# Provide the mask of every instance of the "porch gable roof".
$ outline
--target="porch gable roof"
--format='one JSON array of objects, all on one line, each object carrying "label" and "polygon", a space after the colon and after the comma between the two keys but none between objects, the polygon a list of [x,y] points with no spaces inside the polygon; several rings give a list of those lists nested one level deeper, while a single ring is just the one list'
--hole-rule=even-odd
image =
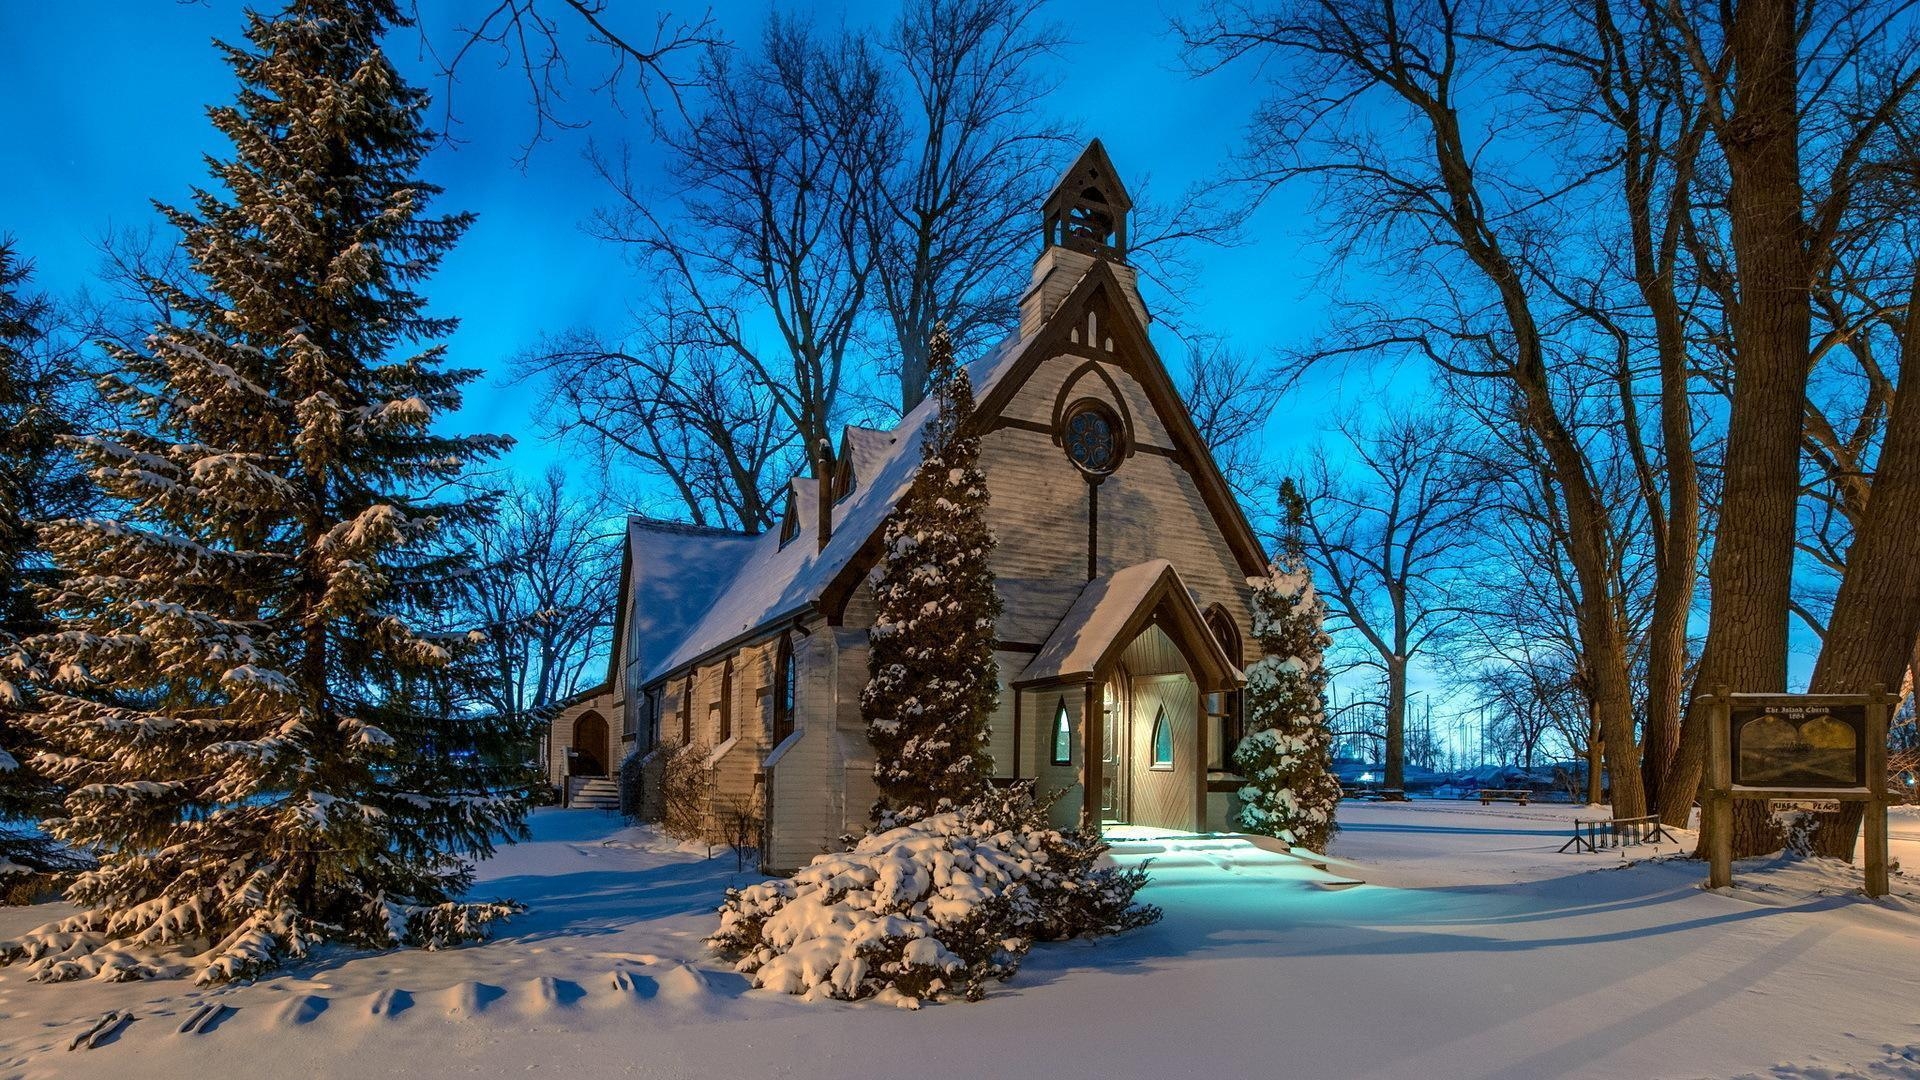
[{"label": "porch gable roof", "polygon": [[1244,677],[1209,629],[1191,593],[1167,559],[1151,559],[1090,580],[1044,644],[1013,684],[1017,687],[1094,680],[1148,626],[1157,620],[1196,669],[1193,674],[1206,690],[1224,689],[1244,684]]}]

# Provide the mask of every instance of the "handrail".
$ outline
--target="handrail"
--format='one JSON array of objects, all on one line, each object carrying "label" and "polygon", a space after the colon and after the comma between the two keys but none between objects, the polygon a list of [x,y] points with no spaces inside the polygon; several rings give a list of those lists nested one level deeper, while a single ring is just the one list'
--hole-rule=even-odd
[{"label": "handrail", "polygon": [[1597,853],[1604,848],[1616,848],[1641,844],[1667,842],[1678,843],[1677,839],[1668,831],[1657,814],[1625,819],[1574,819],[1572,836],[1559,850],[1559,854],[1569,851]]}]

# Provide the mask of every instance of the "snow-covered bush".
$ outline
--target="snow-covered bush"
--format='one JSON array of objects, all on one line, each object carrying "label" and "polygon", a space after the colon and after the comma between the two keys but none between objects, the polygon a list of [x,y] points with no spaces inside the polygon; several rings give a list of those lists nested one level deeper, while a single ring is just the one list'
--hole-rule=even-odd
[{"label": "snow-covered bush", "polygon": [[1332,737],[1325,725],[1324,696],[1327,677],[1322,658],[1329,639],[1324,631],[1325,606],[1315,590],[1299,534],[1300,499],[1288,481],[1282,494],[1289,526],[1283,548],[1267,576],[1253,579],[1253,629],[1264,655],[1246,669],[1245,707],[1248,732],[1234,752],[1234,767],[1247,782],[1240,788],[1239,826],[1248,832],[1275,837],[1323,853],[1336,830],[1334,814],[1342,791],[1331,763]]},{"label": "snow-covered bush", "polygon": [[752,975],[756,986],[809,997],[853,1000],[876,995],[913,1008],[926,999],[954,993],[976,1001],[989,980],[1010,978],[1033,942],[1121,933],[1159,920],[1160,910],[1133,902],[1148,877],[1144,869],[1121,869],[1101,860],[1108,848],[1092,830],[1058,830],[1048,823],[1048,809],[1055,798],[1036,798],[1030,782],[988,791],[970,804],[866,836],[845,852],[822,854],[792,877],[728,891],[710,947],[738,960],[737,969]]},{"label": "snow-covered bush", "polygon": [[618,771],[618,782],[621,814],[629,823],[637,823],[646,819],[646,755],[637,751],[627,755],[620,764]]}]

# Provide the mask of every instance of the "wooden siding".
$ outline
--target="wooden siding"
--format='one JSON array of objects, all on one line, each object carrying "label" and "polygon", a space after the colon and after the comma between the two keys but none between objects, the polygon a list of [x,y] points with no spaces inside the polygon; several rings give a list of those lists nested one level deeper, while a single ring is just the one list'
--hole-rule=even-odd
[{"label": "wooden siding", "polygon": [[839,772],[835,753],[833,669],[837,660],[834,635],[817,625],[804,635],[795,634],[792,653],[796,671],[795,730],[768,769],[767,850],[762,852],[763,869],[769,872],[795,869],[828,848],[839,833],[837,800],[830,796]]},{"label": "wooden siding", "polygon": [[993,763],[992,774],[997,777],[1010,777],[1014,775],[1014,695],[1010,685],[1031,658],[1031,654],[998,652],[995,656],[1000,690],[997,708],[990,718],[989,751]]},{"label": "wooden siding", "polygon": [[1142,676],[1189,673],[1187,663],[1172,639],[1157,626],[1147,626],[1121,653],[1121,663],[1132,676]]},{"label": "wooden siding", "polygon": [[867,629],[842,627],[831,630],[835,663],[832,701],[828,707],[835,723],[837,781],[833,788],[836,829],[832,837],[864,831],[868,824],[870,811],[879,794],[873,780],[874,752],[858,702],[869,679]]},{"label": "wooden siding", "polygon": [[[1020,302],[1021,314],[1020,330],[1024,336],[1036,333],[1069,296],[1095,262],[1095,256],[1057,246],[1044,251],[1033,273],[1033,283]],[[1138,295],[1135,270],[1123,263],[1109,262],[1109,266],[1128,293],[1128,302],[1143,326],[1149,317]]]},{"label": "wooden siding", "polygon": [[871,574],[863,579],[850,595],[842,619],[843,625],[865,628],[871,627],[877,616],[877,607],[874,594],[873,580]]},{"label": "wooden siding", "polygon": [[[1044,794],[1064,792],[1051,809],[1052,824],[1062,828],[1078,826],[1084,801],[1084,771],[1086,761],[1084,687],[1078,684],[1022,693],[1021,776],[1035,779],[1037,790]],[[1063,699],[1066,704],[1074,737],[1073,760],[1066,766],[1052,765],[1053,726],[1057,707]]]},{"label": "wooden siding", "polygon": [[[731,835],[733,818],[743,816],[757,820],[764,816],[760,786],[761,763],[770,748],[771,718],[770,688],[777,638],[747,646],[703,669],[706,691],[697,691],[696,700],[706,702],[704,729],[696,736],[714,749],[710,759],[714,780],[709,815],[721,835]],[[721,741],[720,721],[722,709],[715,708],[729,691],[731,696],[731,737]],[[722,681],[731,673],[731,687]]]},{"label": "wooden siding", "polygon": [[[1003,427],[982,440],[982,457],[990,492],[989,520],[996,534],[994,567],[1004,598],[998,636],[1009,641],[1044,641],[1086,584],[1087,483],[1046,433]],[[1251,591],[1220,530],[1213,525],[1195,483],[1172,458],[1137,453],[1101,483],[1099,499],[1099,566],[1105,573],[1157,557],[1171,560],[1201,607],[1220,602],[1251,643]]]}]

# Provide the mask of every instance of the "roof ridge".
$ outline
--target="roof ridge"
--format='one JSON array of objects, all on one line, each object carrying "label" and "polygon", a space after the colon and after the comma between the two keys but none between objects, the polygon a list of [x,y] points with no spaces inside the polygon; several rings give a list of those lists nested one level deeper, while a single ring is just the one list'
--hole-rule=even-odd
[{"label": "roof ridge", "polygon": [[721,536],[751,538],[760,534],[739,530],[655,517],[649,515],[629,513],[626,520],[629,527],[640,527],[655,531],[704,536]]}]

